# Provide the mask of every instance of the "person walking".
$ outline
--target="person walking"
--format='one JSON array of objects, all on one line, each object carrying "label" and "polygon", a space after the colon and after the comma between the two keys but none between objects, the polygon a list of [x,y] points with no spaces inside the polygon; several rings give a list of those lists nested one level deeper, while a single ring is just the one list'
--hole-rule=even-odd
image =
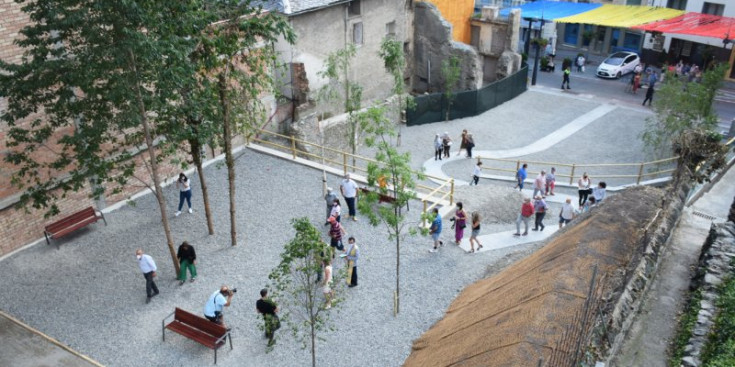
[{"label": "person walking", "polygon": [[467,158],[472,158],[472,150],[475,146],[474,139],[471,133],[468,133],[466,138],[467,140],[466,151],[467,149]]},{"label": "person walking", "polygon": [[354,180],[351,179],[349,173],[347,173],[344,178],[340,186],[340,190],[348,206],[348,215],[353,221],[357,221],[356,214],[356,202],[358,194],[358,187]]},{"label": "person walking", "polygon": [[331,288],[333,277],[332,259],[330,257],[326,257],[323,261],[324,277],[322,285],[322,292],[325,298],[325,309],[330,309],[332,304],[333,292]]},{"label": "person walking", "polygon": [[548,209],[547,205],[545,201],[541,195],[536,195],[535,199],[533,204],[535,213],[535,219],[533,231],[539,231],[537,230],[543,231],[545,227],[543,224],[543,220]]},{"label": "person walking", "polygon": [[177,253],[177,257],[180,263],[180,272],[178,278],[180,282],[180,286],[184,284],[186,280],[187,268],[191,276],[190,282],[194,282],[197,276],[196,263],[196,253],[194,247],[190,245],[186,240],[179,247]]},{"label": "person walking", "polygon": [[593,188],[592,191],[592,196],[590,199],[594,198],[596,203],[600,203],[606,196],[606,182],[602,181],[598,183],[597,187]]},{"label": "person walking", "polygon": [[327,187],[327,193],[324,198],[326,203],[326,209],[325,226],[329,225],[328,219],[331,215],[334,204],[334,201],[338,199],[337,195],[331,187]]},{"label": "person walking", "polygon": [[346,234],[346,232],[339,222],[338,223],[335,217],[330,217],[328,220],[331,225],[329,232],[330,240],[330,246],[338,250],[343,251],[344,247],[342,243],[342,236]]},{"label": "person walking", "polygon": [[458,156],[461,154],[462,150],[466,150],[468,141],[467,140],[468,131],[465,129],[463,129],[460,139],[460,146],[457,155]]},{"label": "person walking", "polygon": [[435,161],[438,160],[442,160],[443,149],[443,145],[442,140],[440,136],[441,135],[437,133],[435,136],[434,143],[434,153]]},{"label": "person walking", "polygon": [[266,338],[268,338],[268,346],[270,347],[275,344],[274,334],[281,326],[279,318],[277,314],[279,310],[277,305],[273,300],[268,297],[268,290],[264,288],[260,292],[261,298],[256,301],[256,311],[263,316],[265,333]]},{"label": "person walking", "polygon": [[203,313],[206,319],[214,323],[227,327],[224,322],[223,315],[224,307],[229,307],[231,304],[232,298],[236,290],[232,289],[225,285],[222,285],[219,290],[212,293],[205,304]]},{"label": "person walking", "polygon": [[[517,230],[514,236],[519,236],[523,235],[524,236],[528,235],[528,231],[530,219],[534,213],[534,207],[529,198],[525,197],[523,203],[521,207],[521,211],[516,221],[516,226]],[[520,229],[520,225],[522,221],[524,224],[524,231],[521,235]]]},{"label": "person walking", "polygon": [[648,81],[649,85],[645,98],[642,104],[644,107],[647,101],[651,107],[654,91],[655,85],[658,80],[657,74],[654,70],[649,77]]},{"label": "person walking", "polygon": [[519,188],[520,192],[521,191],[523,190],[524,182],[527,177],[527,172],[526,170],[528,166],[525,162],[517,172],[516,175],[517,185],[513,188]]},{"label": "person walking", "polygon": [[586,201],[590,193],[590,189],[591,181],[587,173],[584,172],[582,177],[578,180],[578,184],[579,206],[581,207]]},{"label": "person walking", "polygon": [[179,199],[178,209],[174,216],[178,217],[181,213],[182,208],[185,200],[186,200],[188,207],[189,213],[193,213],[191,202],[191,192],[190,181],[186,175],[182,172],[176,182],[176,186],[179,190],[180,196],[179,194],[180,201]]},{"label": "person walking", "polygon": [[571,203],[571,199],[567,198],[560,211],[559,220],[559,229],[561,229],[564,225],[569,223],[573,219],[575,215],[575,211]]},{"label": "person walking", "polygon": [[632,82],[632,90],[633,94],[637,94],[637,91],[640,87],[641,76],[640,72],[634,74]]},{"label": "person walking", "polygon": [[455,215],[453,219],[455,223],[454,222],[455,236],[455,243],[459,246],[464,235],[464,230],[466,226],[467,214],[463,209],[463,205],[460,201],[456,203],[457,209]]},{"label": "person walking", "polygon": [[433,220],[431,225],[429,231],[433,240],[433,248],[428,251],[435,254],[438,250],[438,246],[443,246],[443,242],[439,240],[442,230],[442,219],[439,213],[438,208],[434,208],[432,211],[433,216]]},{"label": "person walking", "polygon": [[561,87],[562,90],[564,90],[566,84],[566,89],[570,89],[570,82],[571,66],[567,65],[562,71],[563,77],[563,81]]},{"label": "person walking", "polygon": [[471,249],[470,254],[475,252],[474,242],[478,244],[477,251],[483,248],[482,244],[479,242],[478,235],[479,237],[481,227],[480,222],[480,214],[476,211],[471,214],[472,229],[471,233],[470,242]]},{"label": "person walking", "polygon": [[336,221],[341,223],[341,205],[339,199],[334,199],[331,212],[330,213],[330,217],[335,217]]},{"label": "person walking", "polygon": [[474,182],[474,185],[478,185],[479,179],[481,174],[481,170],[482,162],[478,161],[473,170],[472,176],[472,180],[470,183],[471,186]]},{"label": "person walking", "polygon": [[445,131],[442,137],[443,155],[444,158],[449,158],[450,156],[450,149],[452,144],[452,140],[449,135],[448,132]]},{"label": "person walking", "polygon": [[550,171],[546,176],[545,193],[545,197],[549,195],[554,196],[555,181],[556,180],[555,175],[556,171],[555,167],[551,167]]},{"label": "person walking", "polygon": [[345,254],[345,258],[347,262],[347,281],[348,287],[356,287],[358,284],[358,276],[357,271],[359,255],[359,248],[356,242],[354,237],[348,237],[348,243],[350,247]]},{"label": "person walking", "polygon": [[584,56],[580,54],[577,58],[576,60],[577,68],[577,72],[583,73],[585,68],[585,64],[586,60]]},{"label": "person walking", "polygon": [[156,276],[156,272],[157,268],[155,262],[152,257],[142,252],[144,251],[140,248],[136,250],[136,257],[138,261],[139,267],[146,281],[146,292],[147,296],[146,300],[146,304],[150,303],[152,297],[159,295],[159,290],[153,278]]},{"label": "person walking", "polygon": [[534,183],[534,190],[532,196],[534,198],[538,195],[544,196],[544,193],[546,185],[546,174],[545,170],[541,170],[538,176],[535,178]]}]

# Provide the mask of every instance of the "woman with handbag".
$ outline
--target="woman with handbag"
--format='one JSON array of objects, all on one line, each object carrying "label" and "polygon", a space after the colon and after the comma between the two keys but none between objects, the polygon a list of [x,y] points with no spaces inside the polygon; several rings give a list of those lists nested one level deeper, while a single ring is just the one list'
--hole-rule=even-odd
[{"label": "woman with handbag", "polygon": [[462,239],[464,235],[464,229],[466,226],[467,214],[463,209],[463,205],[460,201],[456,203],[457,209],[454,218],[455,239],[456,245],[460,245]]}]

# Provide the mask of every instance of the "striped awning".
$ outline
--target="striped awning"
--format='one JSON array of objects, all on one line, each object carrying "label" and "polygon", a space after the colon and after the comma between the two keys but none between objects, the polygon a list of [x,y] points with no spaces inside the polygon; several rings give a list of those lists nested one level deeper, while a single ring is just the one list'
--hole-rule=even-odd
[{"label": "striped awning", "polygon": [[607,5],[607,4],[592,10],[579,14],[561,18],[555,19],[555,22],[566,23],[575,23],[596,25],[612,27],[628,28],[653,22],[670,19],[684,14],[684,11],[680,10],[659,7],[639,6]]},{"label": "striped awning", "polygon": [[714,15],[690,12],[680,16],[665,20],[633,27],[634,28],[650,32],[671,33],[710,37],[721,39],[730,39],[735,38],[735,18],[718,16]]}]

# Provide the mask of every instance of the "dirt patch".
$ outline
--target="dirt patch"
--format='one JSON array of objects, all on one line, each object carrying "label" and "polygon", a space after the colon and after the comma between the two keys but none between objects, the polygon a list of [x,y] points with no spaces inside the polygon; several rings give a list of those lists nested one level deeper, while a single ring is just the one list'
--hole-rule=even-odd
[{"label": "dirt patch", "polygon": [[541,357],[547,362],[557,353],[571,353],[560,338],[567,333],[570,325],[578,323],[578,316],[585,302],[593,267],[597,264],[602,294],[614,293],[613,288],[620,287],[627,267],[640,247],[640,239],[645,227],[659,208],[663,194],[662,190],[646,187],[637,187],[610,198],[592,211],[576,220],[536,252],[492,277],[481,280],[467,287],[450,306],[444,318],[414,342],[412,352],[404,366],[535,366]]},{"label": "dirt patch", "polygon": [[478,186],[459,186],[455,187],[455,201],[463,203],[465,211],[469,214],[475,211],[479,212],[482,224],[505,224],[514,222],[520,212],[520,208],[524,197],[519,191],[513,189],[508,186],[494,185],[480,185]]}]

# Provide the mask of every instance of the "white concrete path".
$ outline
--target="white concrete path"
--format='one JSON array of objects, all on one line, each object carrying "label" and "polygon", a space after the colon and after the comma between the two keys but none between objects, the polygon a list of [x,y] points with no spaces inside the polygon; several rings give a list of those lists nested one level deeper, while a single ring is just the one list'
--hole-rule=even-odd
[{"label": "white concrete path", "polygon": [[[484,252],[545,240],[547,238],[558,231],[558,222],[552,219],[557,217],[551,214],[551,218],[546,217],[544,231],[532,231],[533,224],[532,222],[527,236],[514,236],[515,230],[500,232],[478,236],[479,241],[484,247],[478,251],[476,248],[475,253],[480,252]],[[469,232],[466,228],[465,237],[461,242],[459,247],[468,253],[470,251]],[[454,242],[450,242],[449,246],[454,246]],[[523,225],[521,222],[521,231],[523,231]],[[453,232],[449,232],[451,233],[453,237]],[[445,247],[447,246],[445,241]]]},{"label": "white concrete path", "polygon": [[[476,157],[497,158],[509,158],[522,156],[541,152],[550,148],[571,136],[591,123],[617,108],[617,106],[608,104],[604,104],[582,115],[541,139],[524,147],[502,150],[481,150],[472,152]],[[431,158],[424,162],[425,173],[434,176],[446,179],[451,178],[443,172],[442,166],[448,162],[465,159],[465,157],[451,156],[442,160],[435,160]],[[455,185],[468,185],[469,182],[457,179],[455,179]],[[490,178],[490,176],[481,175],[482,178]]]}]

